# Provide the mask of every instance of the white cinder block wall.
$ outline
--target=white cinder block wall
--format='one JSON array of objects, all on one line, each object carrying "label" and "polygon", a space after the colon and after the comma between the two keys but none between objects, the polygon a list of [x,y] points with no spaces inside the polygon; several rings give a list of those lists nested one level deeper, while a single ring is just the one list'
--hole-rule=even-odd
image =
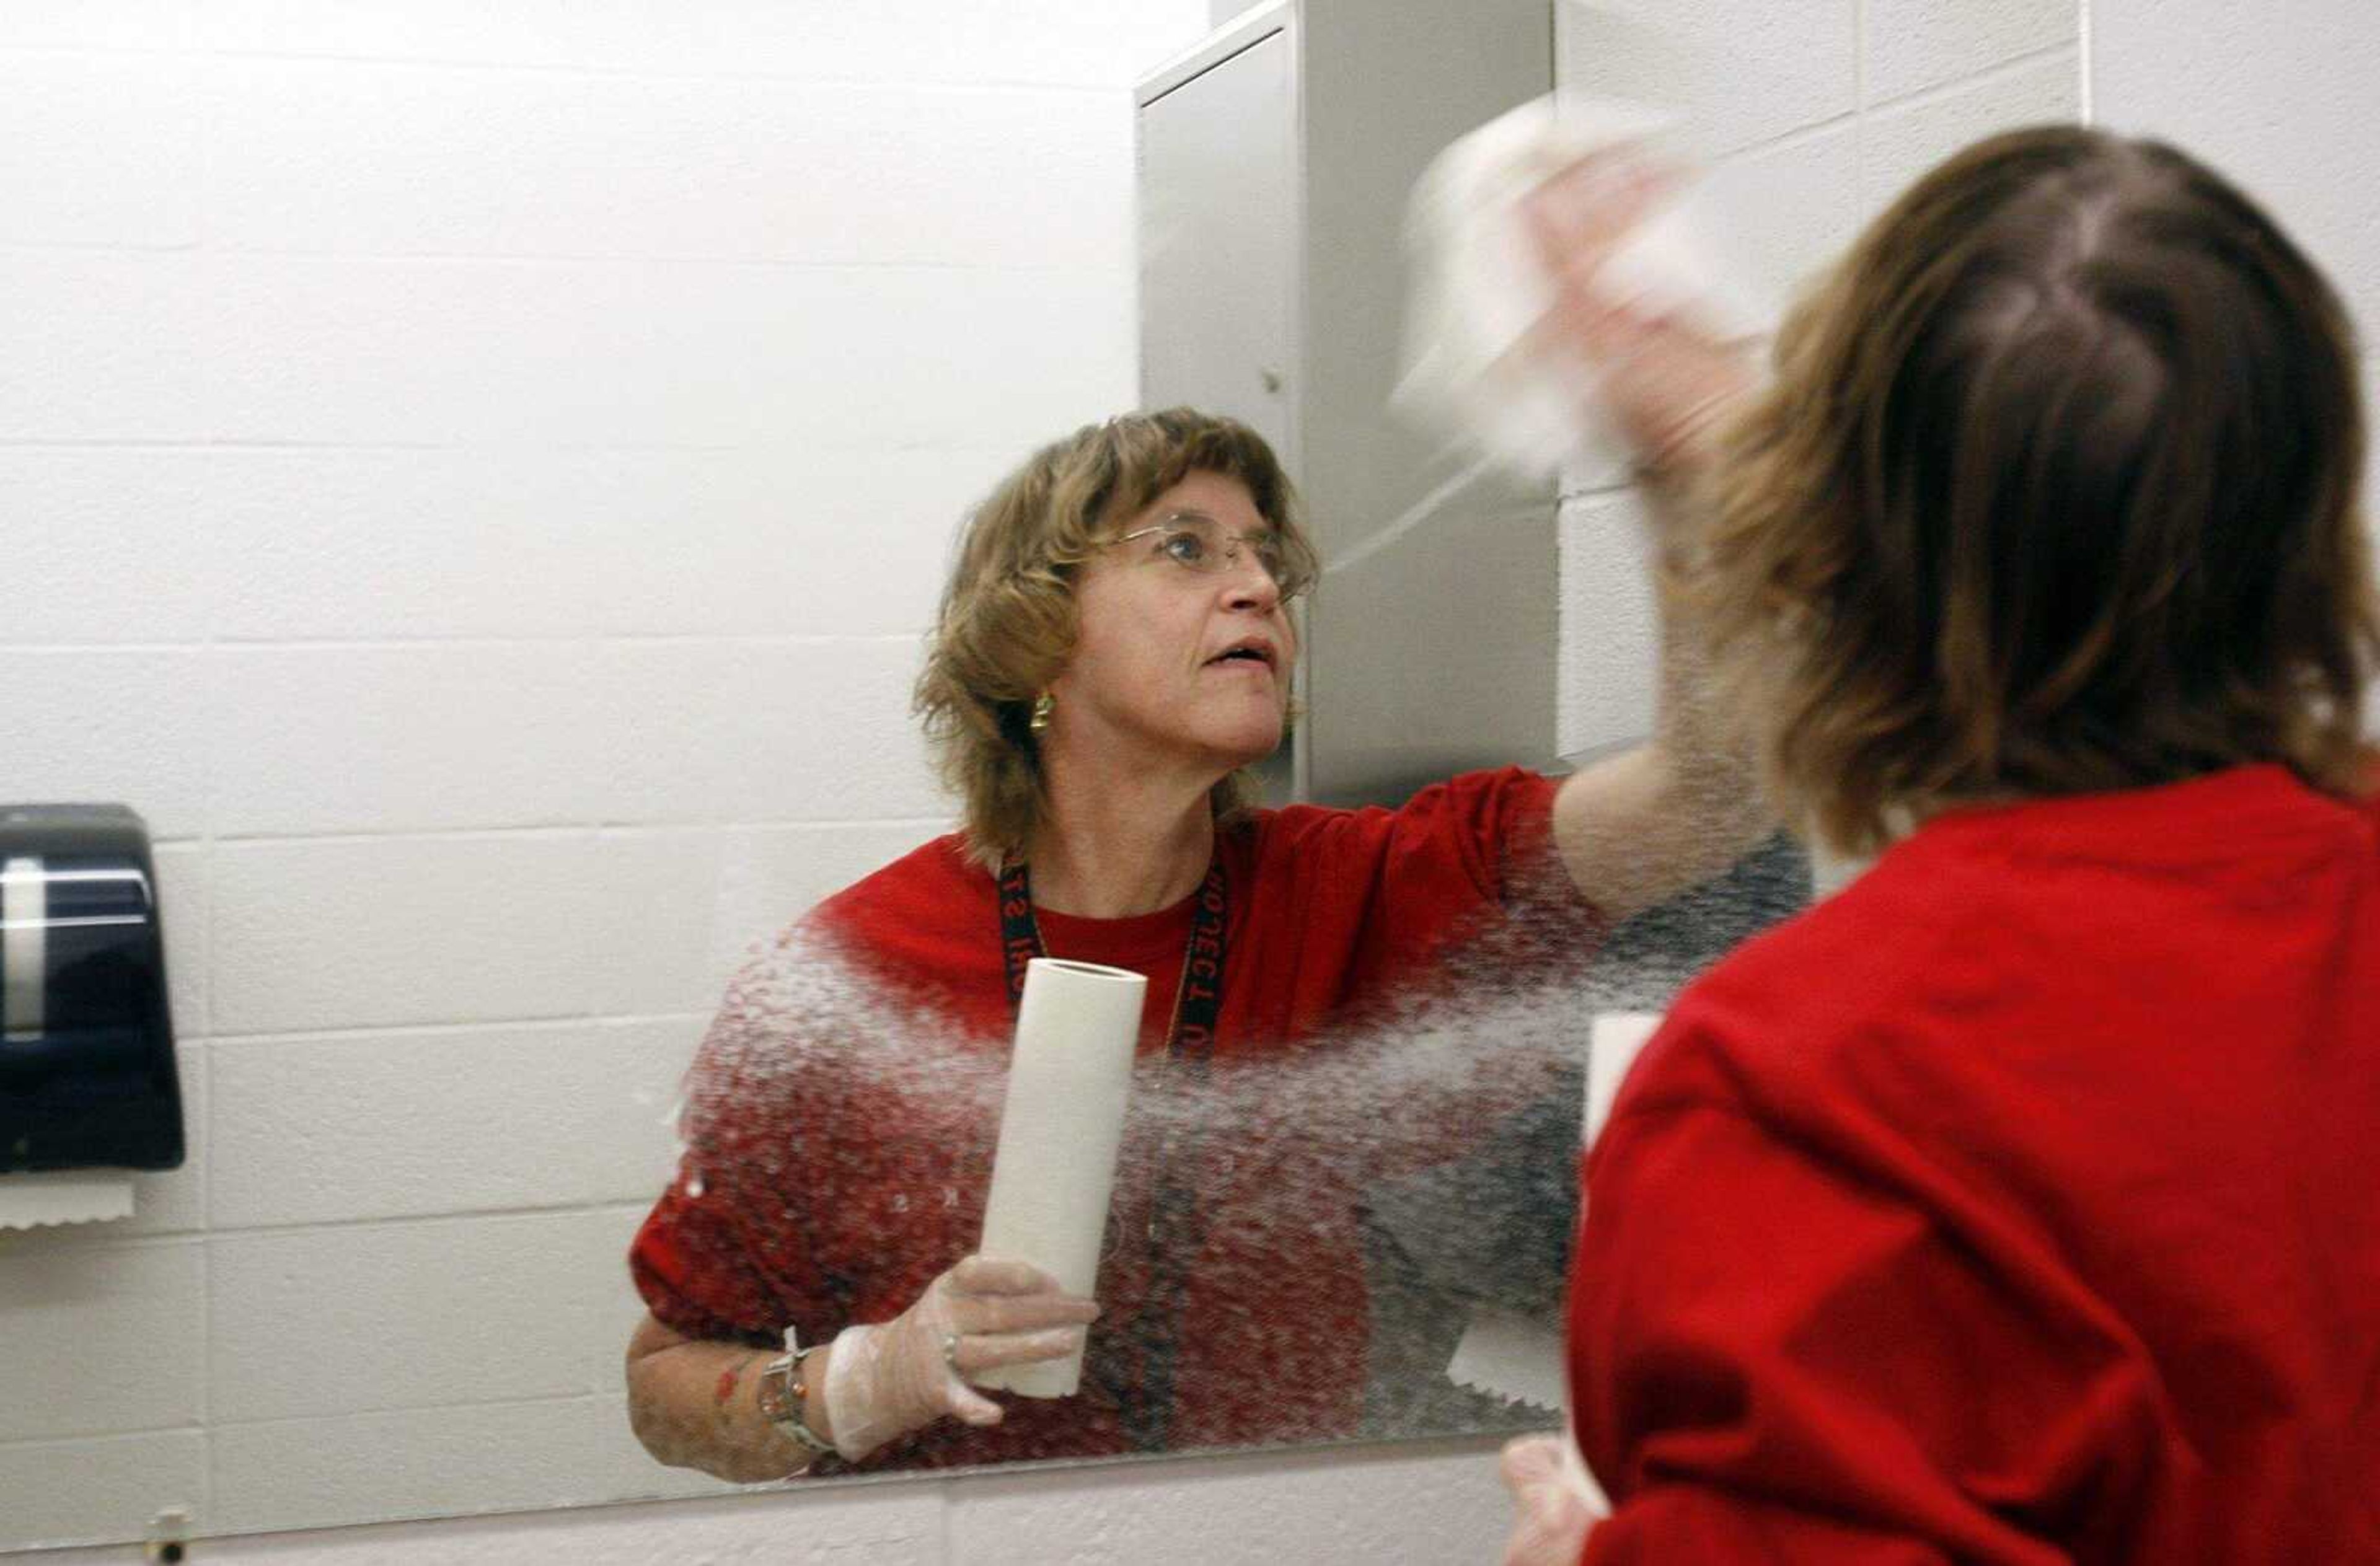
[{"label": "white cinder block wall", "polygon": [[[2343,295],[2362,335],[2366,429],[2380,416],[2380,226],[2374,194],[2380,169],[2380,125],[2370,113],[2370,84],[2380,70],[2380,35],[2369,6],[2355,0],[2302,0],[2282,11],[2209,0],[2090,0],[2090,77],[2094,118],[2118,130],[2165,137],[2212,161],[2260,200],[2313,256]],[[2380,524],[2380,450],[2367,462],[2366,522]],[[2367,732],[2380,735],[2380,690],[2366,707]]]},{"label": "white cinder block wall", "polygon": [[[1746,285],[1782,299],[1845,247],[1862,225],[1917,174],[1959,146],[1998,128],[2080,113],[2078,0],[1597,0],[1557,7],[1559,74],[1567,85],[1670,107],[1679,115],[1681,142],[1710,165],[1710,194]],[[1653,696],[1653,609],[1641,557],[1642,505],[1621,473],[1572,472],[1561,503],[1562,659],[1560,687],[1561,750],[1575,756],[1647,733]]]},{"label": "white cinder block wall", "polygon": [[[1903,187],[1949,152],[1998,128],[2083,115],[2087,76],[2090,118],[2121,131],[2166,136],[2219,165],[2270,206],[2340,285],[2365,334],[2367,403],[2380,392],[2380,233],[2370,216],[2380,136],[2365,108],[2380,41],[2358,0],[2313,0],[2280,11],[2204,0],[1600,0],[1557,11],[1563,80],[1679,109],[1689,142],[1716,162],[1714,190],[1752,282],[1786,291],[1837,252]],[[1571,474],[1562,504],[1561,749],[1571,755],[1642,734],[1651,712],[1651,606],[1636,555],[1638,502],[1614,473]],[[2370,726],[2380,734],[2380,693],[2374,693]]]},{"label": "white cinder block wall", "polygon": [[[196,1145],[190,1169],[148,1182],[129,1229],[0,1243],[0,1512],[20,1538],[128,1532],[169,1500],[194,1502],[207,1532],[656,1491],[618,1416],[619,1246],[668,1157],[659,1118],[719,971],[739,943],[938,819],[901,716],[907,662],[955,510],[1026,442],[1130,398],[1127,80],[1156,37],[1196,33],[1206,5],[651,4],[119,3],[10,6],[0,19],[0,704],[15,741],[4,796],[128,798],[159,832]],[[2373,322],[2380,259],[2354,193],[2374,151],[2352,86],[2380,63],[2350,0],[2260,24],[2208,1],[1847,0],[1608,0],[1560,18],[1564,79],[1679,105],[1718,163],[1756,267],[1798,277],[1931,158],[1996,126],[2076,112],[2085,71],[2109,124],[2168,130],[2230,164],[2304,232]],[[895,1563],[1492,1560],[1501,1508],[1476,1445],[818,1489],[251,1538],[209,1546],[212,1560],[662,1561],[750,1553]],[[1625,492],[1580,474],[1564,500],[1564,735],[1573,750],[1642,724],[1646,673]]]},{"label": "white cinder block wall", "polygon": [[[157,839],[193,1142],[187,1169],[143,1181],[133,1223],[0,1238],[0,1546],[131,1535],[176,1503],[208,1534],[718,1487],[658,1469],[626,1435],[617,1364],[636,1307],[620,1253],[669,1166],[665,1114],[691,1043],[742,943],[942,823],[907,717],[906,688],[954,519],[1030,443],[1131,402],[1135,380],[1130,81],[1205,30],[1204,0],[375,3],[371,0],[97,0],[0,8],[0,799],[120,798],[143,811]],[[926,1486],[857,1509],[939,1514],[944,1491]]]}]

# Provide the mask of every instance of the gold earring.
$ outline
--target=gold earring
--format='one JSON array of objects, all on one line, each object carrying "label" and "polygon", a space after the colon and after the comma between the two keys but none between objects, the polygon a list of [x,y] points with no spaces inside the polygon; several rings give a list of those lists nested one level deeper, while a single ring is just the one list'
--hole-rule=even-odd
[{"label": "gold earring", "polygon": [[1028,725],[1029,731],[1037,735],[1048,730],[1054,707],[1054,698],[1050,693],[1045,692],[1037,697],[1032,706]]}]

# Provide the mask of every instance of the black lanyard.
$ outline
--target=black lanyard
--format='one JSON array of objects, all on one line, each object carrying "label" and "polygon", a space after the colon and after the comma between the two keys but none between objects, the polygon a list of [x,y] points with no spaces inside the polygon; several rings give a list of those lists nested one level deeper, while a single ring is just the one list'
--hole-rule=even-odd
[{"label": "black lanyard", "polygon": [[[1222,992],[1228,905],[1227,887],[1220,854],[1210,865],[1194,908],[1192,934],[1186,953],[1168,1049],[1171,1057],[1202,1069],[1211,1054]],[[1004,868],[998,886],[1006,977],[1012,1007],[1021,1004],[1028,962],[1048,955],[1034,913],[1027,868],[1019,860]]]},{"label": "black lanyard", "polygon": [[[1138,1364],[1116,1366],[1114,1375],[1098,1377],[1115,1398],[1130,1438],[1143,1451],[1165,1451],[1173,1405],[1181,1326],[1193,1256],[1198,1238],[1196,1191],[1175,1171],[1195,1166],[1196,1123],[1177,1124],[1168,1131],[1152,1195],[1150,1284],[1147,1303],[1120,1344]],[[1203,1085],[1212,1054],[1223,988],[1228,896],[1220,853],[1214,857],[1197,898],[1166,1048],[1169,1066],[1179,1063],[1188,1086]],[[1020,860],[1004,868],[998,883],[1002,949],[1012,1007],[1021,1003],[1027,963],[1047,953],[1034,914],[1027,869]],[[1188,1121],[1190,1117],[1174,1114],[1168,1121]]]}]

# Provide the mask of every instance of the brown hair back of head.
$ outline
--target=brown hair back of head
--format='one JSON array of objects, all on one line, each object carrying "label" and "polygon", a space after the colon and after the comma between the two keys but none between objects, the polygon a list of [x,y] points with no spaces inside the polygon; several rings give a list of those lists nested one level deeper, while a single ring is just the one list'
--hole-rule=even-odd
[{"label": "brown hair back of head", "polygon": [[1902,819],[1960,803],[2155,785],[2254,760],[2282,762],[2313,785],[2348,796],[2366,784],[2360,706],[2380,655],[2380,617],[2357,499],[2364,452],[2351,328],[2331,287],[2268,216],[2223,178],[2171,147],[2078,127],[2048,127],[2000,135],[1954,156],[1888,209],[1779,334],[1777,379],[1727,433],[1707,538],[1674,586],[1703,610],[1718,668],[1760,741],[1771,792],[1840,849],[1872,852]]}]

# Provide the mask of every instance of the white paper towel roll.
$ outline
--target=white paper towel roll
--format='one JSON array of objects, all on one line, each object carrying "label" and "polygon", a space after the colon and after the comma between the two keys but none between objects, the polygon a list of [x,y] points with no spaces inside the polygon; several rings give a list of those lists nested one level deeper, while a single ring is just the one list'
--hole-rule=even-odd
[{"label": "white paper towel roll", "polygon": [[[1597,1015],[1592,1028],[1581,1145],[1591,1148],[1609,1119],[1621,1084],[1637,1055],[1657,1032],[1663,1019],[1658,1013],[1607,1013]],[[1565,1469],[1572,1487],[1598,1515],[1609,1515],[1610,1503],[1576,1445],[1575,1420],[1565,1417]],[[1582,1216],[1586,1197],[1582,1192]]]},{"label": "white paper towel roll", "polygon": [[72,1171],[51,1172],[25,1172],[0,1176],[0,1231],[128,1218],[134,1210],[134,1181],[129,1173],[112,1171]]},{"label": "white paper towel roll", "polygon": [[1613,1012],[1600,1014],[1595,1018],[1591,1033],[1585,1099],[1583,1117],[1582,1147],[1591,1148],[1609,1116],[1619,1087],[1637,1055],[1658,1030],[1663,1017],[1659,1013]]},{"label": "white paper towel roll", "polygon": [[[1067,1293],[1089,1296],[1094,1291],[1130,1088],[1134,1055],[1147,986],[1146,977],[1127,970],[1038,957],[1028,964],[979,1252],[988,1256],[1028,1262],[1050,1273]],[[1072,1396],[1079,1388],[1083,1356],[1080,1351],[1068,1359],[987,1370],[970,1378],[978,1384],[1035,1397]]]}]

